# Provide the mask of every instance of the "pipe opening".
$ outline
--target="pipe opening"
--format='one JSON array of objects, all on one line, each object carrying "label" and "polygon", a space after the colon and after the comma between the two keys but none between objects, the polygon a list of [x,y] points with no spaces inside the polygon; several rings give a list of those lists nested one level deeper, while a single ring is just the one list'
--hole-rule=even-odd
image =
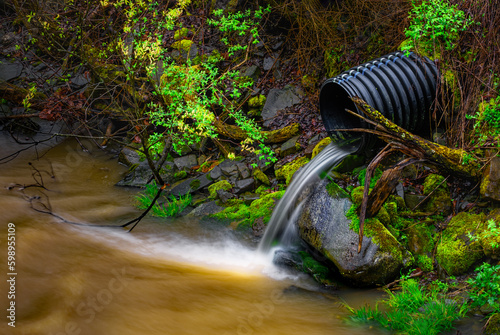
[{"label": "pipe opening", "polygon": [[338,131],[338,129],[346,129],[361,128],[365,126],[363,120],[345,111],[348,109],[359,114],[361,114],[353,102],[350,97],[355,95],[350,95],[348,91],[340,84],[333,81],[327,81],[320,90],[320,110],[323,123],[328,134],[334,142],[339,143],[343,142],[356,143],[358,147],[362,147],[363,138],[363,134],[358,132]]}]

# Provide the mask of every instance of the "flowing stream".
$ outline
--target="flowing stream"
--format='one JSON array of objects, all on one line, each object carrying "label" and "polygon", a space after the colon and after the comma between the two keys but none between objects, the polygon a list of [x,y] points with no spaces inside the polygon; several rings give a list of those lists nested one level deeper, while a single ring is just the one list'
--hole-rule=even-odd
[{"label": "flowing stream", "polygon": [[298,215],[302,207],[299,200],[304,191],[309,188],[313,189],[318,182],[336,165],[340,163],[346,156],[352,153],[357,149],[353,146],[338,146],[332,142],[328,145],[306,165],[294,175],[292,182],[288,186],[284,195],[276,206],[274,210],[263,237],[259,245],[259,251],[265,254],[269,253],[274,243],[287,244],[293,239],[294,229],[295,220],[293,218]]},{"label": "flowing stream", "polygon": [[[68,140],[49,150],[42,148],[24,151],[15,159],[0,166],[0,306],[3,311],[0,323],[0,334],[58,335],[65,334],[99,335],[184,334],[384,334],[377,330],[345,324],[343,318],[349,314],[342,304],[344,300],[355,308],[382,296],[378,290],[358,290],[324,291],[308,276],[275,267],[267,255],[257,252],[255,243],[238,235],[228,227],[216,222],[200,222],[195,218],[165,219],[148,217],[129,234],[118,228],[79,226],[63,223],[58,218],[32,210],[28,200],[40,201],[36,208],[42,209],[40,202],[67,220],[95,225],[117,225],[137,216],[140,212],[131,205],[137,190],[113,186],[127,169],[116,162],[116,157],[96,149],[88,153],[82,151],[77,142]],[[7,244],[9,227],[15,226],[15,297],[7,295],[13,284],[7,284]],[[0,134],[0,158],[16,150],[16,145],[6,136]],[[9,326],[6,309],[15,301],[15,328]],[[23,190],[16,184],[27,185],[43,181],[44,188],[28,187]],[[41,172],[34,175],[28,161]]]}]

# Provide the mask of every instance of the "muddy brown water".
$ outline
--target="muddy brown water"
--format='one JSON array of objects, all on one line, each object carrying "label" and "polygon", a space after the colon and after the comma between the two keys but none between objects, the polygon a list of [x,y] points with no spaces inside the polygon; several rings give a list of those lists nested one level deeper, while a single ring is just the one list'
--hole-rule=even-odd
[{"label": "muddy brown water", "polygon": [[[325,293],[307,276],[274,267],[267,257],[257,256],[256,245],[237,236],[229,228],[219,224],[200,222],[195,219],[161,219],[148,217],[130,235],[120,229],[79,226],[62,223],[57,218],[31,210],[27,197],[41,197],[47,206],[46,194],[54,212],[68,220],[93,224],[120,224],[138,215],[138,211],[131,205],[137,190],[114,186],[126,170],[111,154],[95,149],[88,153],[82,152],[77,142],[68,140],[51,149],[38,148],[38,154],[33,150],[26,151],[14,160],[0,166],[0,301],[1,309],[0,334],[81,334],[85,335],[174,334],[386,334],[374,328],[349,325],[343,320],[348,314],[342,302],[358,307],[382,296],[378,290],[345,290]],[[42,194],[39,188],[27,188],[24,194],[12,184],[34,184],[29,161],[41,171],[53,171],[54,178],[42,172],[45,189]],[[0,140],[0,158],[16,150],[16,145],[4,135]],[[8,269],[8,238],[15,236],[15,268]],[[15,327],[9,326],[9,317],[12,302],[15,302]]]}]

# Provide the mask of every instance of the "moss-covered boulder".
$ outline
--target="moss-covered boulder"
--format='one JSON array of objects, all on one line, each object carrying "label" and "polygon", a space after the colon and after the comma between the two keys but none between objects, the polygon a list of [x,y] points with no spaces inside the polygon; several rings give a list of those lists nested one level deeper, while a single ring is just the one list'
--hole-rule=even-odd
[{"label": "moss-covered boulder", "polygon": [[209,186],[208,189],[210,196],[210,198],[215,199],[217,196],[217,191],[220,190],[228,191],[229,190],[233,187],[232,186],[227,180],[221,180]]},{"label": "moss-covered boulder", "polygon": [[487,166],[484,172],[480,188],[481,196],[485,197],[492,200],[500,201],[500,157],[494,157]]},{"label": "moss-covered boulder", "polygon": [[449,215],[452,211],[452,201],[448,187],[444,177],[440,175],[435,174],[431,174],[426,177],[423,186],[423,192],[425,196],[429,196],[428,200],[424,203],[424,211],[443,215]]},{"label": "moss-covered boulder", "polygon": [[312,154],[311,158],[313,158],[321,152],[327,145],[331,143],[331,141],[332,141],[330,137],[326,137],[319,142],[317,144],[314,148]]},{"label": "moss-covered boulder", "polygon": [[500,335],[500,313],[494,313],[489,320],[485,330],[484,331],[484,335]]},{"label": "moss-covered boulder", "polygon": [[379,220],[375,218],[365,221],[363,245],[359,254],[357,250],[358,244],[359,220],[352,202],[343,192],[328,192],[333,187],[328,187],[329,181],[324,179],[306,200],[303,206],[303,210],[297,221],[300,237],[313,248],[336,266],[342,276],[355,285],[362,286],[380,285],[392,280],[399,275],[401,269],[407,266],[412,262],[413,258]]},{"label": "moss-covered boulder", "polygon": [[473,264],[480,260],[485,255],[477,237],[484,226],[484,214],[474,214],[462,212],[452,218],[447,227],[443,232],[436,251],[436,259],[441,267],[450,275],[456,276],[467,272]]},{"label": "moss-covered boulder", "polygon": [[270,186],[271,184],[271,183],[268,176],[260,169],[259,168],[255,168],[252,173],[254,179],[260,182],[265,185]]},{"label": "moss-covered boulder", "polygon": [[285,191],[281,191],[277,192],[271,193],[262,196],[261,198],[254,200],[248,207],[243,200],[232,200],[230,203],[231,205],[221,212],[214,215],[216,218],[227,221],[235,228],[240,227],[253,227],[258,221],[262,224],[267,224],[269,221],[276,203],[276,201],[282,197]]},{"label": "moss-covered boulder", "polygon": [[299,157],[293,161],[287,164],[286,164],[277,170],[276,169],[275,174],[277,179],[285,180],[287,186],[290,182],[294,174],[298,169],[306,164],[311,160],[306,157]]}]

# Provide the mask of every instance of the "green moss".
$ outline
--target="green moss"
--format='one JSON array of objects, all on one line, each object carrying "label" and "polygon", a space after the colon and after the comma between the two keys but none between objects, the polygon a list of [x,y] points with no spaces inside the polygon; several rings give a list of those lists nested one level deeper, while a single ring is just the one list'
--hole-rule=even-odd
[{"label": "green moss", "polygon": [[285,183],[288,185],[292,178],[294,173],[301,167],[308,163],[311,160],[306,157],[300,157],[285,165],[279,169],[275,171],[276,177],[278,179],[285,180]]},{"label": "green moss", "polygon": [[429,272],[433,270],[434,266],[433,265],[433,260],[429,257],[426,255],[418,255],[416,259],[417,266],[420,267],[421,270],[425,272]]},{"label": "green moss", "polygon": [[348,198],[349,196],[350,195],[337,184],[335,182],[331,181],[326,187],[328,193],[331,197],[338,198]]},{"label": "green moss", "polygon": [[311,159],[312,158],[313,158],[321,152],[326,146],[332,142],[331,138],[329,137],[325,137],[327,138],[322,139],[315,147],[313,150]]},{"label": "green moss", "polygon": [[467,213],[463,212],[452,218],[447,227],[442,234],[441,240],[437,247],[436,256],[437,261],[448,274],[456,276],[465,273],[473,264],[485,255],[479,243],[476,239],[472,239],[468,236],[476,236],[477,230],[484,227],[484,215]]},{"label": "green moss", "polygon": [[231,189],[232,187],[232,185],[226,180],[221,180],[209,186],[208,189],[210,196],[210,198],[215,199],[217,196],[217,191],[221,189],[227,191]]},{"label": "green moss", "polygon": [[261,195],[261,196],[266,194],[270,193],[270,189],[271,190],[268,186],[264,185],[262,185],[258,187],[255,191],[255,193]]},{"label": "green moss", "polygon": [[357,206],[361,205],[361,204],[363,197],[364,190],[364,186],[361,186],[354,188],[351,193],[351,199],[355,205],[356,204]]},{"label": "green moss", "polygon": [[196,179],[195,179],[190,182],[190,188],[194,190],[199,188],[199,187],[201,184],[200,180]]},{"label": "green moss", "polygon": [[182,51],[189,52],[192,44],[193,44],[193,42],[192,40],[184,39],[183,40],[177,41],[173,43],[172,43],[171,47],[180,51]]},{"label": "green moss", "polygon": [[[373,242],[379,246],[381,252],[386,252],[391,254],[398,262],[403,263],[403,249],[401,245],[385,226],[376,218],[367,218],[364,224],[363,235],[367,237],[371,237]],[[360,220],[357,214],[357,207],[353,204],[346,214],[346,217],[350,219],[351,221],[349,228],[355,232],[359,233]]]},{"label": "green moss", "polygon": [[177,171],[179,172],[174,173],[174,178],[175,180],[179,180],[183,179],[187,177],[187,172],[183,170],[181,171]]},{"label": "green moss", "polygon": [[285,191],[280,191],[265,195],[262,197],[253,201],[249,207],[242,200],[236,202],[231,206],[218,213],[211,216],[222,220],[227,219],[234,223],[239,227],[249,226],[250,228],[254,224],[256,219],[263,218],[263,223],[266,224],[269,222],[271,215],[276,203],[276,200],[281,198]]},{"label": "green moss", "polygon": [[259,168],[255,168],[252,174],[255,179],[268,186],[272,185],[267,175],[260,170]]},{"label": "green moss", "polygon": [[451,198],[449,190],[444,177],[436,174],[430,174],[425,180],[423,186],[423,192],[425,196],[431,194],[429,198],[425,204],[423,209],[425,212],[438,213],[443,213],[445,216],[451,212]]},{"label": "green moss", "polygon": [[[373,188],[378,180],[381,176],[383,172],[380,168],[376,168],[374,172],[370,181],[370,188]],[[358,176],[358,180],[360,185],[363,186],[365,185],[366,172],[366,168],[362,170],[361,170]]]},{"label": "green moss", "polygon": [[316,84],[318,83],[318,79],[311,75],[305,74],[301,79],[301,83],[303,87],[307,90],[312,90],[316,88]]},{"label": "green moss", "polygon": [[249,108],[260,108],[264,106],[266,101],[266,96],[262,95],[258,95],[258,96],[253,97],[248,100],[248,104]]},{"label": "green moss", "polygon": [[484,335],[495,335],[500,334],[500,313],[494,313],[490,318],[488,322],[488,324],[484,332]]},{"label": "green moss", "polygon": [[445,177],[435,174],[429,174],[426,178],[423,185],[423,191],[424,195],[428,195],[429,194],[436,189],[436,188],[441,189],[448,191],[448,187],[445,181],[444,183]]},{"label": "green moss", "polygon": [[330,270],[325,266],[316,260],[307,252],[301,251],[299,254],[301,258],[302,262],[302,271],[306,273],[310,274],[314,277],[317,282],[324,284],[329,284],[330,282],[328,279]]},{"label": "green moss", "polygon": [[384,207],[381,207],[376,217],[383,225],[387,227],[388,226],[391,224],[391,217],[387,211]]},{"label": "green moss", "polygon": [[177,30],[176,30],[174,34],[174,39],[177,40],[187,37],[188,34],[190,30],[187,28],[182,28]]}]

